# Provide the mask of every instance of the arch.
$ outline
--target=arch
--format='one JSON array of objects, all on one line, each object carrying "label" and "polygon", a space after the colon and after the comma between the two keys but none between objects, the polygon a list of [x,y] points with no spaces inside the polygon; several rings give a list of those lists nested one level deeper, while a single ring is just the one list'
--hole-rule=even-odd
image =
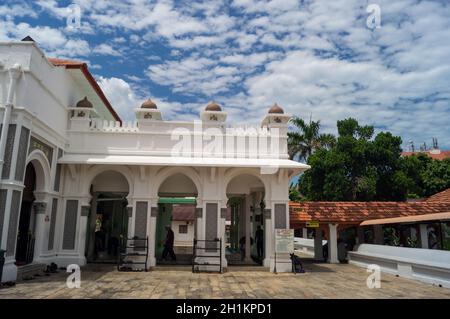
[{"label": "arch", "polygon": [[269,186],[266,180],[259,174],[258,173],[259,169],[242,168],[238,168],[236,169],[231,169],[225,173],[224,180],[222,198],[226,199],[227,197],[227,190],[228,186],[233,179],[241,175],[250,175],[255,177],[260,180],[264,187],[264,190],[266,199],[268,198],[270,190]]},{"label": "arch", "polygon": [[36,174],[36,187],[35,191],[41,193],[50,191],[50,174],[51,170],[50,165],[45,155],[42,151],[38,150],[33,150],[29,155],[26,162],[26,166],[30,163],[32,164],[35,170]]},{"label": "arch", "polygon": [[110,171],[118,173],[122,175],[126,179],[128,183],[129,195],[133,194],[133,190],[134,186],[132,175],[133,176],[131,171],[128,167],[124,166],[120,166],[112,165],[111,166],[105,165],[96,165],[88,169],[86,176],[85,182],[83,186],[83,191],[89,192],[90,187],[94,181],[96,177],[105,172]]},{"label": "arch", "polygon": [[203,191],[202,186],[201,180],[199,175],[193,168],[189,167],[168,167],[161,170],[156,176],[153,191],[153,197],[158,198],[159,189],[160,189],[162,185],[166,180],[172,176],[177,174],[181,174],[187,177],[192,181],[195,186],[197,190],[197,198],[202,198]]}]

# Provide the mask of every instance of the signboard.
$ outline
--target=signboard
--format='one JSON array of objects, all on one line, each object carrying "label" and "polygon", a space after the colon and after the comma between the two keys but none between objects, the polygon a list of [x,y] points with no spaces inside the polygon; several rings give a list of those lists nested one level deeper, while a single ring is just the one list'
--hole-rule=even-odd
[{"label": "signboard", "polygon": [[294,230],[292,229],[275,229],[275,252],[278,253],[292,253],[294,250]]},{"label": "signboard", "polygon": [[309,222],[306,222],[306,227],[309,228],[318,228],[319,226],[319,222],[317,221],[313,221]]}]

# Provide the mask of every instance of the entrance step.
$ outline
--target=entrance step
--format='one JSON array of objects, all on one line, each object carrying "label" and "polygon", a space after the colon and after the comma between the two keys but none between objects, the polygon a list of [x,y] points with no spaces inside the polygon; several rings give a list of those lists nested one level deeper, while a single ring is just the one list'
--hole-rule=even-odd
[{"label": "entrance step", "polygon": [[225,267],[225,272],[269,272],[269,267],[258,266],[248,265],[249,266],[241,265],[238,266],[230,265],[226,268]]},{"label": "entrance step", "polygon": [[192,272],[192,266],[190,265],[158,265],[151,268],[151,271],[187,271]]},{"label": "entrance step", "polygon": [[43,276],[44,274],[44,270],[46,269],[47,265],[42,263],[30,263],[32,264],[22,265],[24,266],[19,266],[17,270],[17,281],[22,281],[32,277],[36,275]]}]

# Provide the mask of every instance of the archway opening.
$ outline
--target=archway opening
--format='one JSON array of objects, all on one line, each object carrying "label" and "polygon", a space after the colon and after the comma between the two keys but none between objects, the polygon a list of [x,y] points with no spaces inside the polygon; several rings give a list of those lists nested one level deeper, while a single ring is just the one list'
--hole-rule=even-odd
[{"label": "archway opening", "polygon": [[198,195],[198,190],[194,182],[187,176],[181,173],[177,173],[165,179],[160,186],[158,192],[158,213],[156,221],[155,256],[158,265],[175,264],[187,265],[192,263],[193,246],[193,242],[196,232],[196,219],[195,215],[196,209],[196,199]]},{"label": "archway opening", "polygon": [[122,243],[128,236],[128,226],[127,201],[126,197],[129,192],[129,187],[127,179],[120,173],[112,170],[108,170],[97,175],[92,182],[90,188],[90,192],[92,196],[91,209],[88,221],[86,247],[86,257],[88,262],[95,263],[116,263],[118,258],[119,248]]},{"label": "archway opening", "polygon": [[226,191],[228,200],[227,205],[227,212],[225,226],[226,241],[225,246],[226,247],[225,254],[228,265],[262,265],[264,257],[264,212],[265,204],[264,200],[265,192],[265,188],[263,183],[258,177],[248,174],[242,174],[231,179],[227,186]]},{"label": "archway opening", "polygon": [[36,189],[36,171],[34,165],[30,162],[26,167],[24,184],[25,186],[22,195],[22,199],[17,238],[17,244],[15,257],[17,266],[20,266],[28,264],[32,262],[34,258],[35,226],[35,217],[33,213],[33,204],[35,200],[34,192]]}]

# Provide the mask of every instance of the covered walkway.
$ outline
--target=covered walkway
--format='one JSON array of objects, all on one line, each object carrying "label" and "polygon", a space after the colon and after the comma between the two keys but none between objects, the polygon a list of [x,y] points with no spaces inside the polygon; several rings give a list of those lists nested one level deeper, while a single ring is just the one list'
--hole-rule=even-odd
[{"label": "covered walkway", "polygon": [[[390,218],[402,218],[410,224],[416,215],[415,225],[419,227],[408,227],[399,231],[398,240],[405,242],[407,238],[414,238],[415,242],[423,248],[430,248],[427,228],[432,224],[444,218],[441,214],[450,212],[450,202],[430,201],[421,202],[308,202],[290,202],[290,227],[296,229],[296,237],[314,238],[314,255],[317,260],[325,257],[329,263],[339,263],[340,259],[338,246],[343,241],[346,245],[348,250],[352,250],[355,245],[365,243],[380,244],[378,245],[390,244],[385,237],[383,226]],[[321,243],[323,239],[327,240],[326,252],[324,254]],[[424,217],[417,216],[429,215],[439,219],[430,220]],[[445,248],[442,240],[443,236],[441,231],[440,249]],[[378,222],[367,222],[370,220],[378,220]],[[436,230],[440,226],[432,225]]]}]

